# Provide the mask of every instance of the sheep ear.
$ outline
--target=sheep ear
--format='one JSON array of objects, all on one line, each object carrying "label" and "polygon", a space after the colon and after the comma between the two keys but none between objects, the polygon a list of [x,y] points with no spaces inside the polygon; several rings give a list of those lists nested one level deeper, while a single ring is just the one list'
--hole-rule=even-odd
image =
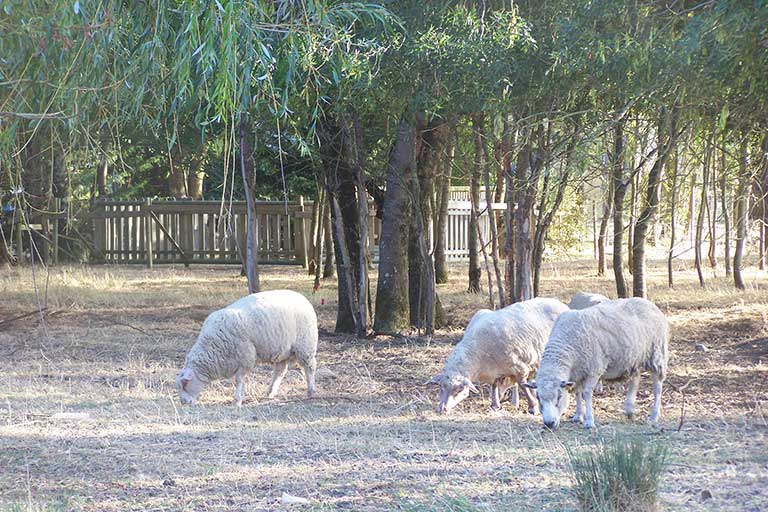
[{"label": "sheep ear", "polygon": [[479,393],[479,391],[475,385],[468,379],[465,379],[465,382],[471,392],[477,394]]},{"label": "sheep ear", "polygon": [[567,389],[568,391],[572,391],[575,385],[575,382],[571,381],[561,381],[560,387],[563,388]]},{"label": "sheep ear", "polygon": [[191,382],[191,379],[189,378],[184,377],[180,379],[180,383],[183,390],[187,392],[186,387],[189,382]]},{"label": "sheep ear", "polygon": [[428,385],[435,385],[440,384],[440,382],[443,376],[441,375],[443,374],[440,374],[436,375],[425,384]]},{"label": "sheep ear", "polygon": [[537,389],[537,385],[535,381],[533,382],[527,382],[523,383],[524,386],[531,389]]}]

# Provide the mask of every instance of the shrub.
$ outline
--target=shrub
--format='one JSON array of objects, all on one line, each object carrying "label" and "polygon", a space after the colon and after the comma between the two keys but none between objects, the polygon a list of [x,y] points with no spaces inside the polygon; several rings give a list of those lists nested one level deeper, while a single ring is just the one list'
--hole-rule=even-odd
[{"label": "shrub", "polygon": [[665,469],[668,453],[667,447],[663,444],[638,437],[617,434],[611,438],[599,438],[595,446],[584,449],[566,448],[578,499],[582,509],[586,512],[654,512],[659,510],[658,497],[658,488],[661,476]]}]

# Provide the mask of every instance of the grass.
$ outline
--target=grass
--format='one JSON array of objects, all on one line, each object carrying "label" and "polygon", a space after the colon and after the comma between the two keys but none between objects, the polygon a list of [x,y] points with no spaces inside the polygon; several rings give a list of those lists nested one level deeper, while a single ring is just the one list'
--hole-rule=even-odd
[{"label": "grass", "polygon": [[617,433],[611,437],[599,437],[595,445],[586,449],[576,450],[571,447],[566,448],[569,462],[575,484],[575,491],[582,510],[586,512],[654,512],[660,509],[658,491],[668,458],[668,449],[663,442],[652,442],[647,438],[636,436],[629,436]]},{"label": "grass", "polygon": [[[309,499],[312,505],[297,510],[354,511],[443,510],[579,510],[565,447],[587,444],[595,435],[570,424],[553,433],[542,429],[540,420],[506,404],[502,413],[489,412],[488,390],[462,403],[451,417],[437,416],[435,391],[423,384],[437,373],[474,311],[486,305],[487,296],[466,293],[465,267],[452,266],[449,283],[438,287],[451,324],[428,340],[415,334],[359,340],[332,333],[336,307],[335,282],[312,294],[312,279],[297,268],[263,267],[262,282],[265,289],[288,288],[303,292],[317,309],[321,331],[318,358],[318,399],[308,400],[300,371],[290,371],[276,399],[264,400],[271,369],[263,365],[248,379],[246,404],[239,409],[232,406],[233,383],[220,381],[205,392],[196,407],[180,407],[173,388],[174,378],[206,315],[243,295],[246,285],[237,267],[158,267],[154,270],[123,266],[52,268],[47,283],[37,268],[39,300],[49,306],[45,324],[36,316],[0,327],[0,506],[54,511],[61,495],[69,497],[63,509],[80,511],[173,510],[282,510],[282,493]],[[672,330],[670,371],[664,393],[661,430],[653,430],[642,422],[652,400],[649,379],[643,378],[638,396],[638,422],[627,424],[622,414],[622,387],[608,387],[594,402],[600,436],[621,432],[665,441],[671,461],[659,487],[660,504],[669,511],[735,511],[767,509],[768,452],[754,448],[768,445],[768,296],[764,273],[748,268],[748,291],[738,293],[724,276],[708,275],[708,287],[701,291],[691,267],[678,261],[677,289],[667,290],[663,261],[649,266],[649,293],[670,318]],[[585,289],[614,296],[612,279],[595,276],[593,263],[587,260],[544,265],[542,294],[567,300],[573,292]],[[35,310],[38,301],[29,268],[0,272],[0,320]],[[56,413],[79,413],[78,419],[61,419]],[[703,489],[711,490],[713,499],[700,500]],[[694,349],[700,343],[709,347],[706,353]]]}]

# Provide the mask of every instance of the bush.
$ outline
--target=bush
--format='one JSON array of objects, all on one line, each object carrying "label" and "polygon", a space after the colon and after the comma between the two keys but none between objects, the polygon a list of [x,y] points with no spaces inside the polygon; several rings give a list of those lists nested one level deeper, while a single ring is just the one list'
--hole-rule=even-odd
[{"label": "bush", "polygon": [[589,512],[654,512],[660,509],[658,502],[658,488],[661,476],[665,469],[669,449],[665,445],[642,438],[616,434],[612,439],[600,438],[594,447],[575,450],[570,447],[566,448],[578,499],[583,510]]}]

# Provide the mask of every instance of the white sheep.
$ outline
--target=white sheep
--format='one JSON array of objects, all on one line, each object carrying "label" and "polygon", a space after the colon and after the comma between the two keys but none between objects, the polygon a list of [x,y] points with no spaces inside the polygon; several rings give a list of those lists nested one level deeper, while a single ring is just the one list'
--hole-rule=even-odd
[{"label": "white sheep", "polygon": [[197,340],[187,355],[185,365],[177,377],[176,382],[182,404],[193,404],[207,384],[215,380],[236,377],[236,387],[234,398],[236,405],[241,405],[244,398],[244,377],[259,363],[269,363],[275,366],[267,398],[274,397],[288,368],[289,363],[298,363],[304,370],[310,398],[315,395],[315,377],[318,331],[316,314],[310,302],[302,294],[288,290],[275,290],[251,294],[224,308],[210,314],[205,321]]},{"label": "white sheep", "polygon": [[585,292],[577,292],[572,298],[568,305],[571,310],[579,310],[587,308],[609,300],[609,298],[601,294]]},{"label": "white sheep", "polygon": [[[567,312],[560,316],[553,328],[536,375],[536,382],[527,386],[536,389],[544,422],[548,428],[558,428],[561,416],[568,407],[569,391],[576,390],[576,412],[573,418],[574,423],[583,421],[586,428],[595,427],[592,400],[593,391],[599,379],[614,380],[629,378],[625,408],[626,416],[632,418],[640,373],[644,369],[649,370],[653,377],[654,402],[650,418],[650,422],[657,422],[660,417],[662,384],[667,370],[669,327],[665,315],[650,301],[638,298],[607,301],[583,310]],[[582,417],[582,392],[586,408],[586,414]]]},{"label": "white sheep", "polygon": [[[500,409],[500,400],[507,388],[514,385],[512,403],[516,407],[518,402],[517,383],[523,384],[538,365],[551,329],[559,315],[568,310],[566,305],[555,299],[539,298],[517,303],[496,311],[480,310],[472,318],[461,340],[453,349],[446,362],[442,373],[434,377],[430,382],[440,386],[438,413],[447,413],[472,392],[479,392],[473,382],[492,384],[491,405],[493,409]],[[530,413],[536,414],[536,403],[531,390],[524,388]]]}]

